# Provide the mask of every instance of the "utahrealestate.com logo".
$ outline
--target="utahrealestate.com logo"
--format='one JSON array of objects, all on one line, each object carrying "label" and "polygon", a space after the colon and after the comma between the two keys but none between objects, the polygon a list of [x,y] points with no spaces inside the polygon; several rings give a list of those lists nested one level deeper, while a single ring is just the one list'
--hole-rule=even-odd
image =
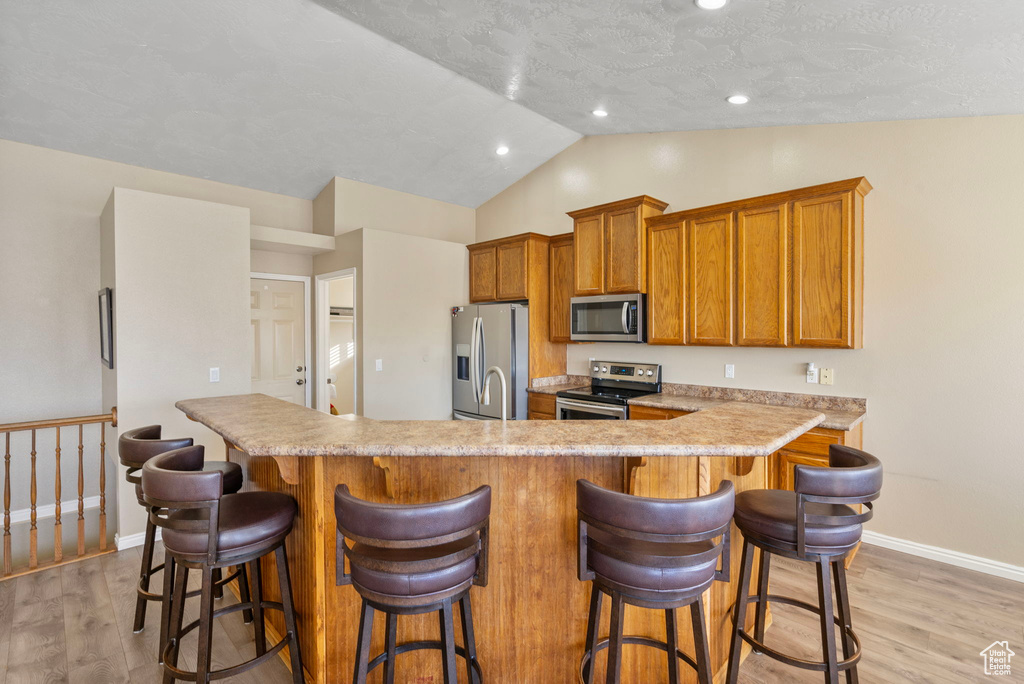
[{"label": "utahrealestate.com logo", "polygon": [[997,676],[1004,675],[1010,675],[1011,669],[1010,660],[1016,654],[1010,650],[1009,645],[1007,641],[996,641],[979,653],[984,659],[984,674]]}]

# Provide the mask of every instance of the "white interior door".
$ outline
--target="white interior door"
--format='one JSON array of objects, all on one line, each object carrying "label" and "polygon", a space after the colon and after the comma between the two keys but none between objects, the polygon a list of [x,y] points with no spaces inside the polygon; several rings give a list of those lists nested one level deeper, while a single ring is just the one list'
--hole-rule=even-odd
[{"label": "white interior door", "polygon": [[252,365],[252,392],[265,394],[305,406],[305,341],[304,282],[252,278],[251,286]]}]

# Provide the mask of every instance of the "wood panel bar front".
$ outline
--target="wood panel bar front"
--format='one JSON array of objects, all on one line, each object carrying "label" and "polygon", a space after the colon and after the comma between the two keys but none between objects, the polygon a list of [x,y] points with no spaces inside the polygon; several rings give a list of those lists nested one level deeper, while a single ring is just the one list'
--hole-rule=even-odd
[{"label": "wood panel bar front", "polygon": [[[575,456],[405,456],[401,457],[303,456],[281,469],[273,457],[252,457],[228,443],[229,459],[243,465],[246,490],[282,491],[297,498],[300,513],[287,544],[307,681],[321,683],[347,681],[352,677],[360,602],[352,586],[336,586],[334,488],[346,483],[356,496],[378,502],[420,503],[453,498],[485,484],[492,486],[489,586],[472,588],[478,658],[488,681],[516,683],[576,682],[584,646],[590,584],[577,581],[575,483],[580,477],[621,492],[627,486],[634,495],[668,498],[692,497],[714,491],[724,479],[733,481],[737,491],[767,486],[766,458],[654,456],[641,459]],[[713,666],[718,681],[724,677],[740,553],[740,536],[733,528],[731,583],[716,583],[705,597]],[[668,681],[663,652],[629,645],[624,650],[622,681],[650,683]],[[401,654],[397,669],[402,682],[441,682],[440,656],[432,650]],[[626,633],[665,639],[663,613],[628,606],[626,610]],[[436,613],[399,618],[399,642],[439,639]],[[268,634],[275,640],[283,628],[281,617],[271,610]],[[378,619],[374,629],[374,654],[383,650],[383,621]],[[692,654],[691,630],[680,629],[680,649]],[[275,577],[272,559],[264,559],[264,578]],[[603,681],[605,656],[597,658],[596,680]],[[268,581],[267,600],[279,600],[278,588]],[[683,683],[697,681],[692,671],[682,666]],[[602,619],[603,635],[608,631],[608,607]]]}]

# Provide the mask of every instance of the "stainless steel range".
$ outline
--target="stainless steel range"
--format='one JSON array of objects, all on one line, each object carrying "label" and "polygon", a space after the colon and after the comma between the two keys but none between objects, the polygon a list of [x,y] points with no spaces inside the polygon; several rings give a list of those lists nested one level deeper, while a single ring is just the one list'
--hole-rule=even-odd
[{"label": "stainless steel range", "polygon": [[591,368],[591,386],[556,392],[556,418],[560,420],[623,420],[629,417],[628,400],[661,391],[661,365],[624,362],[594,361]]}]

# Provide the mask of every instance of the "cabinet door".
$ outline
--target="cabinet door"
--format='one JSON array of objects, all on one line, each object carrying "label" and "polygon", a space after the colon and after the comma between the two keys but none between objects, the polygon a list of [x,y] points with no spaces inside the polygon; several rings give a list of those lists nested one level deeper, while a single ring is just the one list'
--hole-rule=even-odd
[{"label": "cabinet door", "polygon": [[828,456],[814,455],[793,451],[786,449],[780,449],[776,454],[777,463],[776,474],[776,488],[792,491],[794,487],[794,465],[808,465],[826,468],[829,464]]},{"label": "cabinet door", "polygon": [[687,260],[688,264],[687,297],[688,321],[687,344],[730,346],[733,344],[733,286],[734,280],[733,217],[730,213],[695,219],[687,222]]},{"label": "cabinet door", "polygon": [[797,346],[853,348],[852,317],[853,294],[852,285],[854,224],[852,210],[852,200],[850,192],[811,199],[794,201],[792,206],[793,222],[793,344]]},{"label": "cabinet door", "polygon": [[496,300],[496,285],[497,275],[496,250],[494,246],[470,249],[469,255],[470,287],[470,302],[492,301]]},{"label": "cabinet door", "polygon": [[605,253],[604,236],[604,215],[600,214],[593,216],[576,219],[574,229],[574,249],[575,273],[574,288],[576,296],[600,295],[605,293],[605,272],[604,257]]},{"label": "cabinet door", "polygon": [[684,287],[685,223],[678,223],[654,226],[650,229],[648,239],[648,344],[683,344],[685,340],[685,306]]},{"label": "cabinet door", "polygon": [[496,249],[497,267],[497,299],[504,301],[509,300],[524,299],[528,298],[527,285],[527,240],[521,240],[515,242],[500,244]]},{"label": "cabinet door", "polygon": [[571,236],[567,239],[553,240],[550,244],[550,277],[549,310],[550,341],[555,342],[570,342],[571,320],[570,300],[573,295],[573,272],[574,268],[573,243]]},{"label": "cabinet door", "polygon": [[741,346],[785,346],[787,342],[788,298],[788,233],[787,204],[738,211],[737,217],[737,343]]},{"label": "cabinet door", "polygon": [[606,260],[606,285],[605,289],[607,293],[633,293],[642,292],[646,289],[644,259],[644,232],[641,228],[639,207],[610,212],[605,215]]}]

